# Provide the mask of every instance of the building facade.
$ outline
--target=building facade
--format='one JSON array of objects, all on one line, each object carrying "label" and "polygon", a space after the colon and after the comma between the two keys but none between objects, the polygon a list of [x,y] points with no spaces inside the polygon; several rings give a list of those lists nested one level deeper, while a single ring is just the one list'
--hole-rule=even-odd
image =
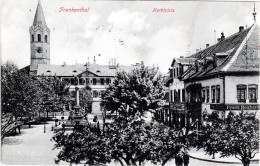
[{"label": "building facade", "polygon": [[170,73],[170,77],[168,81],[169,91],[169,110],[165,111],[166,116],[165,116],[167,121],[168,121],[170,126],[178,127],[182,127],[185,126],[185,91],[184,82],[181,78],[181,77],[185,71],[186,72],[192,65],[195,62],[196,58],[187,58],[182,57],[178,58],[174,58],[172,62],[171,67],[169,71]]},{"label": "building facade", "polygon": [[210,46],[207,44],[205,49],[199,51],[186,58],[175,58],[171,64],[170,75],[168,82],[169,90],[169,109],[164,109],[159,112],[159,120],[173,127],[181,128],[185,126],[186,128],[199,127],[215,120],[224,120],[230,113],[237,114],[242,111],[249,113],[257,114],[259,109],[258,91],[259,87],[259,26],[255,24],[245,30],[242,26],[238,28],[238,32],[226,38],[222,32],[217,44]]},{"label": "building facade", "polygon": [[188,125],[197,120],[202,124],[217,116],[220,119],[225,119],[231,111],[234,114],[242,111],[256,114],[259,109],[258,93],[259,79],[259,27],[255,24],[246,29],[240,26],[238,32],[226,38],[223,33],[218,43],[199,52],[190,57],[199,57],[195,62],[195,64],[191,67],[181,76],[185,84],[186,96],[186,115],[187,125]]}]

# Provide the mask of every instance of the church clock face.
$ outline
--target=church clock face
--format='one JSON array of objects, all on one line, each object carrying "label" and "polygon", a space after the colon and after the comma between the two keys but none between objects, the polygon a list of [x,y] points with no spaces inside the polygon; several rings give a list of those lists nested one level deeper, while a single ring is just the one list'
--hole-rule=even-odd
[{"label": "church clock face", "polygon": [[37,53],[42,53],[43,51],[42,47],[37,47],[36,49]]}]

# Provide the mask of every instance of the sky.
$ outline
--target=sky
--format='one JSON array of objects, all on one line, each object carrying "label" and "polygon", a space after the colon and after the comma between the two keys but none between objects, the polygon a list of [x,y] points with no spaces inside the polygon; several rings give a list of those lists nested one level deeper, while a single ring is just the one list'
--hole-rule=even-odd
[{"label": "sky", "polygon": [[[65,64],[85,63],[89,61],[93,63],[95,55],[97,64],[107,64],[111,58],[116,58],[117,63],[121,65],[130,65],[144,61],[145,65],[153,66],[158,66],[163,74],[167,73],[173,59],[182,56],[187,56],[196,52],[196,49],[204,49],[207,43],[211,45],[215,44],[215,38],[219,38],[223,31],[226,37],[238,32],[240,26],[250,27],[254,22],[252,14],[254,5],[254,2],[227,2],[193,1],[109,1],[63,0],[41,0],[46,22],[51,32],[50,39],[50,52],[51,64]],[[30,64],[30,38],[29,29],[33,22],[38,0],[2,0],[1,9],[1,59],[3,64],[7,61],[12,61],[20,68],[24,67]],[[59,12],[61,7],[68,9],[90,8],[89,12]],[[159,8],[174,9],[174,12],[152,12],[154,8]],[[259,1],[256,4],[256,11],[259,11]]]}]

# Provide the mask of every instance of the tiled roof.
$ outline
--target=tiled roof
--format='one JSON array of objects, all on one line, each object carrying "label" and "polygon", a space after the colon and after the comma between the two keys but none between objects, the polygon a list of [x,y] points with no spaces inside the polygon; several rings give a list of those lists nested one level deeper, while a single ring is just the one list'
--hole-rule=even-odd
[{"label": "tiled roof", "polygon": [[85,64],[66,65],[50,65],[52,64],[47,65],[43,64],[39,64],[38,66],[37,75],[47,75],[66,76],[74,76],[82,73],[86,71],[86,67],[88,67],[88,71],[98,76],[115,76],[116,72],[119,71],[124,71],[129,72],[138,67],[136,66],[129,66],[119,65],[118,67],[114,68],[112,68],[108,65],[89,64],[88,66],[83,65]]},{"label": "tiled roof", "polygon": [[[259,45],[259,27],[254,25],[249,28],[240,32],[234,34],[228,37],[214,45],[192,55],[190,57],[194,58],[198,58],[197,63],[201,62],[203,64],[199,70],[196,64],[195,64],[186,71],[183,75],[183,80],[194,78],[201,78],[210,75],[217,74],[221,72],[231,72],[254,71],[259,71],[259,57],[257,53],[255,53],[255,56],[251,56],[250,50],[258,50],[257,46]],[[245,40],[248,46],[243,45]],[[210,60],[213,63],[205,63]],[[225,69],[226,66],[231,66],[227,68],[229,69]],[[239,48],[243,47],[242,51]],[[248,52],[246,54],[242,52]],[[247,46],[247,51],[245,50]],[[247,59],[247,61],[244,60]]]},{"label": "tiled roof", "polygon": [[249,37],[246,44],[244,45],[243,46],[241,51],[240,51],[232,64],[230,64],[229,69],[228,67],[227,71],[259,71],[259,57],[258,53],[259,47],[259,26],[256,26],[256,27],[252,33]]}]

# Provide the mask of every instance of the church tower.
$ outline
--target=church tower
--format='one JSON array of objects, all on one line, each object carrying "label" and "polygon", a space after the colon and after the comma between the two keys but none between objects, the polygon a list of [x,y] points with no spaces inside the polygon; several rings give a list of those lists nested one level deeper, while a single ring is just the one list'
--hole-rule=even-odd
[{"label": "church tower", "polygon": [[50,64],[50,31],[46,24],[43,11],[40,0],[39,0],[36,11],[33,23],[29,30],[30,34],[30,38],[31,56],[30,71],[32,72],[36,72],[38,68],[38,64]]}]

